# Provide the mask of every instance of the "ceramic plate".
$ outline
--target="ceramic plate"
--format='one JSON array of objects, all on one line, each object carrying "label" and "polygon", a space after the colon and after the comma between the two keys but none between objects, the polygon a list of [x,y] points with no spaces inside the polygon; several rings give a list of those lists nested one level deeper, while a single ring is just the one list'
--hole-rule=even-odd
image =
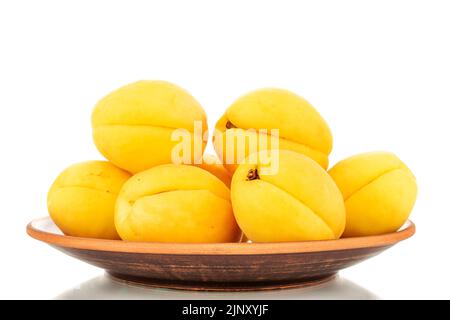
[{"label": "ceramic plate", "polygon": [[415,225],[409,220],[398,232],[375,236],[347,238],[338,240],[272,243],[233,243],[199,244],[132,242],[116,240],[109,240],[74,237],[63,235],[50,218],[34,219],[27,227],[27,231],[30,236],[46,243],[71,256],[106,270],[114,279],[149,286],[195,290],[233,291],[290,288],[322,283],[334,277],[338,271],[372,257],[401,241],[411,237],[415,231]]}]

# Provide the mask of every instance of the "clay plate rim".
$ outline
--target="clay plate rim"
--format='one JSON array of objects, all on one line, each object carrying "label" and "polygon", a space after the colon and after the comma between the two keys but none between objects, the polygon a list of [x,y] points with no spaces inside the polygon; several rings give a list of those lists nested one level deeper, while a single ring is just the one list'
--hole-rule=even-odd
[{"label": "clay plate rim", "polygon": [[274,254],[303,253],[343,250],[366,248],[380,247],[393,245],[414,235],[415,231],[415,224],[409,219],[399,231],[381,235],[361,237],[343,238],[336,240],[311,241],[297,242],[263,243],[168,243],[146,242],[134,242],[118,240],[110,240],[90,238],[76,237],[53,233],[41,229],[36,225],[46,220],[51,220],[50,217],[43,217],[31,221],[27,226],[26,230],[29,236],[33,238],[51,245],[69,248],[88,250],[131,253],[156,254],[219,255],[241,255]]}]

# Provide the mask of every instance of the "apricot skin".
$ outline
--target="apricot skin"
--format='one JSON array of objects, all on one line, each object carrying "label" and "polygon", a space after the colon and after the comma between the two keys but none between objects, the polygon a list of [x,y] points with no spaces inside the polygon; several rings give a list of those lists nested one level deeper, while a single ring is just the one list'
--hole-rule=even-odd
[{"label": "apricot skin", "polygon": [[[119,167],[132,173],[136,173],[160,164],[172,163],[171,155],[173,148],[181,141],[172,141],[172,133],[177,129],[186,129],[192,140],[197,139],[204,150],[205,144],[201,133],[207,130],[206,114],[201,106],[188,92],[173,84],[162,81],[139,81],[120,88],[109,94],[97,103],[92,114],[93,139],[98,149],[106,158]],[[198,154],[191,152],[190,163],[194,163],[200,159],[202,152]],[[202,132],[194,132],[194,121],[200,121]]]},{"label": "apricot skin", "polygon": [[227,171],[222,163],[221,164],[219,160],[216,156],[212,155],[207,154],[203,155],[203,160],[201,164],[198,164],[198,168],[199,167],[213,174],[214,175],[227,185],[229,189],[231,185],[231,178],[232,178],[231,174]]},{"label": "apricot skin", "polygon": [[416,179],[407,166],[394,154],[387,152],[370,152],[356,155],[338,162],[329,172],[341,191],[345,201],[347,219],[344,237],[377,235],[396,231],[405,223],[414,205],[417,194],[417,188]]},{"label": "apricot skin", "polygon": [[52,219],[65,235],[80,237],[111,239],[119,239],[114,223],[114,210],[116,198],[122,185],[130,176],[130,174],[116,167],[111,163],[103,161],[89,161],[73,165],[64,170],[55,180],[48,193],[47,201],[49,213]]},{"label": "apricot skin", "polygon": [[115,225],[122,240],[135,241],[164,242],[183,242],[187,243],[202,242],[206,243],[239,241],[241,233],[234,218],[230,201],[230,192],[227,186],[211,173],[195,166],[167,164],[154,167],[137,174],[125,183],[118,197],[115,212]]},{"label": "apricot skin", "polygon": [[345,227],[345,208],[341,193],[327,172],[313,160],[301,154],[285,150],[279,150],[279,169],[277,173],[272,175],[261,174],[261,167],[259,163],[243,163],[237,169],[232,180],[231,195],[234,213],[241,229],[246,236],[254,242],[277,242],[336,239],[340,237]]},{"label": "apricot skin", "polygon": [[[216,125],[213,143],[217,154],[229,171],[234,172],[239,164],[251,153],[256,151],[273,148],[291,150],[307,156],[319,163],[325,170],[328,166],[328,157],[332,148],[332,136],[328,125],[311,104],[303,98],[289,91],[281,89],[259,89],[237,99],[226,111]],[[279,146],[274,147],[270,143],[266,146],[260,143],[256,150],[249,150],[248,146],[242,147],[236,142],[241,138],[248,141],[260,135],[258,129],[266,129],[269,135],[271,129],[279,129]],[[233,159],[233,164],[226,160],[227,156]],[[253,129],[257,132],[252,132],[247,129]]]}]

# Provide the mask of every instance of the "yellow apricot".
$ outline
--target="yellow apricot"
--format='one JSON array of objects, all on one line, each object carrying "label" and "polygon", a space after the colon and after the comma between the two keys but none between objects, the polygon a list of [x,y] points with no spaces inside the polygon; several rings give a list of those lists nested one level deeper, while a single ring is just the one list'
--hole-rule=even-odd
[{"label": "yellow apricot", "polygon": [[214,155],[204,154],[202,163],[197,165],[199,167],[205,170],[206,170],[214,175],[227,185],[229,189],[231,185],[231,180],[232,176],[230,174],[225,168],[218,158]]},{"label": "yellow apricot", "polygon": [[344,237],[376,235],[396,231],[404,224],[413,208],[417,194],[417,184],[414,176],[407,166],[394,154],[387,152],[372,152],[355,155],[339,162],[328,172],[332,177],[342,192],[345,202],[347,219]]},{"label": "yellow apricot", "polygon": [[[321,165],[325,170],[328,166],[328,156],[332,148],[332,137],[329,127],[317,111],[303,98],[289,91],[281,89],[260,89],[243,96],[234,102],[216,124],[213,140],[215,149],[228,171],[234,172],[239,164],[251,153],[267,149],[284,149],[294,151],[310,157]],[[270,140],[272,129],[278,129],[278,145],[273,145]],[[265,144],[259,140],[262,135],[268,135],[269,141]],[[249,147],[252,140],[257,142],[256,149]],[[261,129],[268,131],[266,133],[258,131]],[[240,140],[246,141],[242,144],[238,143]]]},{"label": "yellow apricot", "polygon": [[[171,163],[172,151],[181,140],[172,139],[172,135],[176,129],[184,129],[187,136],[191,141],[191,153],[188,159],[191,163],[195,163],[201,158],[205,145],[202,134],[207,128],[206,115],[202,107],[188,92],[173,84],[162,81],[139,81],[120,88],[100,100],[95,107],[92,116],[93,138],[98,149],[106,158],[119,167],[133,173],[139,172],[160,164]],[[194,138],[199,142],[200,150],[194,149]],[[200,124],[199,130],[194,130],[196,122]]]},{"label": "yellow apricot", "polygon": [[108,162],[102,161],[88,161],[73,165],[64,170],[57,178],[49,190],[47,200],[48,210],[52,219],[64,234],[72,236],[82,237],[112,239],[119,239],[114,223],[114,210],[116,198],[123,184],[131,175]]},{"label": "yellow apricot", "polygon": [[154,167],[136,174],[125,183],[117,199],[115,213],[115,225],[122,240],[135,241],[164,242],[185,242],[189,243],[198,242],[234,242],[240,239],[241,233],[234,218],[230,201],[230,192],[227,186],[211,173],[195,166],[167,164]]},{"label": "yellow apricot", "polygon": [[[271,150],[270,153],[279,152],[279,157],[270,157],[268,164],[263,164],[259,156],[266,151],[259,151],[257,159],[253,162],[247,158],[237,169],[232,180],[231,195],[233,210],[237,221],[244,234],[251,240],[255,242],[274,242],[337,239],[341,236],[345,226],[345,209],[342,195],[334,182],[324,169],[313,160],[301,154],[286,150]],[[278,161],[278,170],[265,174],[263,166],[270,166],[273,161]]]}]

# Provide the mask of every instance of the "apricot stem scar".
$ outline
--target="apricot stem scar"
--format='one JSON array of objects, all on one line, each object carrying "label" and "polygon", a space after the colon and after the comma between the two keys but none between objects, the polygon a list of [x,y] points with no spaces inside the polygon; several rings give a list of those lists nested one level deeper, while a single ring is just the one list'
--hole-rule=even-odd
[{"label": "apricot stem scar", "polygon": [[247,181],[255,180],[256,179],[260,179],[258,172],[258,170],[256,169],[250,169],[248,172],[247,177]]},{"label": "apricot stem scar", "polygon": [[226,126],[227,129],[237,128],[234,124],[229,121],[227,121]]}]

